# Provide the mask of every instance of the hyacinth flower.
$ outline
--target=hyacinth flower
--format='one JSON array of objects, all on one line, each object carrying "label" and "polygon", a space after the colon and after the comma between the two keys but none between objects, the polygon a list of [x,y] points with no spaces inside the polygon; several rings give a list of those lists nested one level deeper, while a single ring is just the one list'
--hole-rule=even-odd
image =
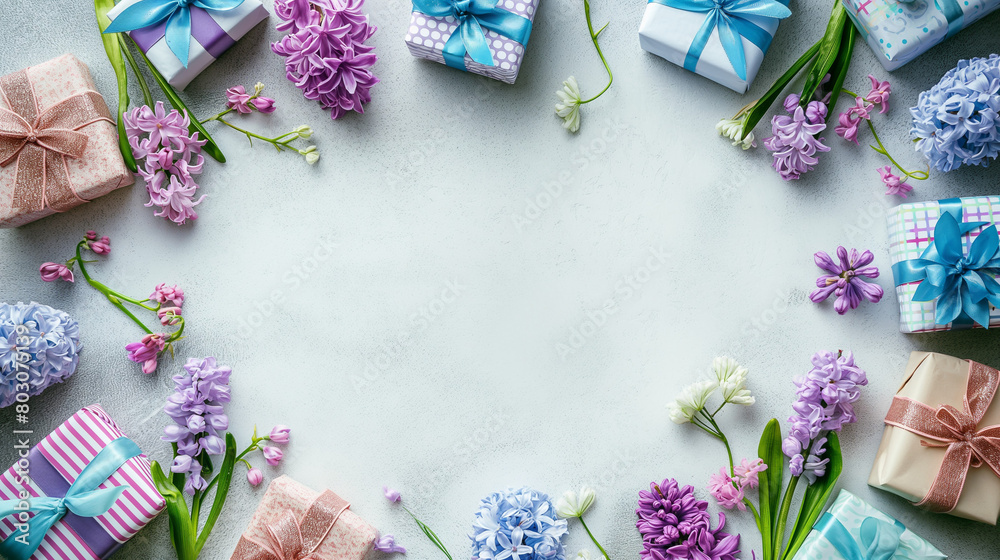
[{"label": "hyacinth flower", "polygon": [[596,496],[595,490],[585,485],[578,493],[571,490],[566,491],[557,501],[555,505],[555,511],[562,518],[568,520],[574,518],[578,519],[591,540],[601,553],[605,560],[610,560],[610,557],[605,549],[597,540],[585,522],[583,518],[584,513],[589,509],[595,500]]},{"label": "hyacinth flower", "polygon": [[[850,353],[819,352],[812,357],[813,367],[808,373],[795,379],[796,395],[788,435],[783,440],[779,421],[773,419],[765,426],[757,451],[759,458],[744,461],[734,466],[729,442],[714,416],[732,398],[752,400],[751,396],[738,390],[747,376],[744,370],[729,359],[717,359],[712,369],[717,379],[695,383],[686,389],[680,398],[668,405],[671,419],[678,424],[691,423],[725,443],[731,467],[709,477],[709,490],[719,504],[728,509],[750,510],[762,535],[762,560],[786,560],[793,557],[820,516],[842,470],[842,459],[838,434],[842,427],[857,420],[853,406],[860,396],[860,389],[867,384],[867,378]],[[708,531],[707,524],[690,491],[664,481],[667,491],[654,486],[645,506],[641,492],[638,527],[644,538],[643,560],[660,560],[668,558],[715,558],[705,552],[692,556],[671,554],[672,548],[664,548],[663,543],[676,543],[696,526]],[[803,477],[808,485],[800,501],[800,510],[790,534],[786,535],[786,524],[799,482]],[[708,404],[709,396],[721,389],[724,402],[712,412]],[[746,496],[746,489],[758,488],[758,507],[754,506]],[[665,504],[670,504],[671,518],[655,514]],[[786,487],[783,472],[787,463],[791,476]],[[716,542],[705,538],[702,543]]]},{"label": "hyacinth flower", "polygon": [[676,480],[668,478],[658,483],[654,481],[650,485],[650,491],[639,491],[636,526],[642,538],[643,549],[640,553],[640,560],[736,560],[739,553],[740,535],[734,535],[724,532],[726,517],[724,513],[719,513],[719,521],[715,529],[711,527],[712,518],[707,511],[708,502],[695,498],[693,486],[680,487]]},{"label": "hyacinth flower", "polygon": [[584,0],[584,12],[591,40],[600,58],[609,77],[608,83],[599,93],[587,99],[583,99],[580,90],[579,85],[575,77],[571,76],[563,83],[563,87],[555,92],[559,100],[555,106],[556,115],[563,121],[562,126],[571,133],[577,132],[580,128],[581,118],[580,112],[582,105],[592,102],[602,96],[611,86],[613,82],[613,74],[599,44],[599,35],[606,29],[610,22],[606,24],[595,32],[592,23],[590,11],[590,4],[588,0]]},{"label": "hyacinth flower", "polygon": [[[184,302],[184,291],[176,286],[169,287],[163,283],[156,286],[149,297],[142,299],[128,296],[109,287],[92,277],[86,266],[97,261],[84,259],[85,250],[105,257],[111,250],[110,238],[91,231],[86,232],[84,238],[76,245],[75,256],[62,263],[47,262],[40,266],[42,280],[49,282],[59,279],[74,283],[73,268],[78,266],[82,275],[88,284],[102,294],[116,307],[140,327],[145,334],[139,342],[128,344],[125,348],[129,360],[139,364],[143,373],[150,374],[157,369],[160,358],[167,352],[173,353],[174,343],[182,338],[186,323],[182,313],[182,306]],[[152,314],[161,327],[177,327],[172,332],[153,332],[128,306],[140,313]]]},{"label": "hyacinth flower", "polygon": [[[183,373],[173,376],[174,392],[168,397],[163,410],[174,421],[167,426],[161,439],[171,443],[174,451],[172,463],[166,471],[154,460],[151,464],[151,473],[158,490],[166,501],[172,543],[179,560],[197,560],[224,507],[236,463],[241,462],[248,466],[247,482],[253,487],[263,482],[263,472],[251,466],[245,458],[254,451],[266,449],[264,442],[280,443],[274,437],[287,443],[290,430],[280,425],[267,435],[259,436],[255,427],[250,444],[238,454],[235,437],[229,431],[229,420],[223,407],[231,400],[230,380],[232,369],[219,364],[214,357],[201,358],[190,358],[184,366]],[[212,505],[207,518],[202,523],[201,514],[204,503],[213,491]],[[217,456],[223,456],[221,464],[211,459]]]},{"label": "hyacinth flower", "polygon": [[824,301],[832,295],[836,295],[835,310],[842,316],[849,310],[857,308],[864,299],[876,304],[883,297],[883,289],[877,284],[863,280],[866,278],[877,278],[879,274],[878,267],[870,266],[875,256],[867,250],[860,254],[855,248],[849,252],[841,245],[837,250],[838,264],[828,254],[821,251],[814,254],[815,264],[829,273],[818,278],[816,282],[817,288],[809,296],[812,301],[818,303]]}]

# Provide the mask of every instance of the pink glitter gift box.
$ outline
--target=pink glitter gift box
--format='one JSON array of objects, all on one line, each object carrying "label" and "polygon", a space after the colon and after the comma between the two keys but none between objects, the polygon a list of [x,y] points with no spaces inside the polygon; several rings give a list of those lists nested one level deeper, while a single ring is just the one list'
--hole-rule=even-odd
[{"label": "pink glitter gift box", "polygon": [[126,167],[119,151],[116,127],[104,100],[98,92],[87,67],[74,56],[68,54],[0,78],[0,227],[16,227],[59,212],[63,212],[134,182],[133,176]]},{"label": "pink glitter gift box", "polygon": [[247,529],[241,538],[230,560],[282,560],[288,557],[307,557],[313,560],[361,560],[368,552],[377,536],[375,529],[349,509],[347,502],[329,490],[318,493],[286,476],[282,476],[271,482]]}]

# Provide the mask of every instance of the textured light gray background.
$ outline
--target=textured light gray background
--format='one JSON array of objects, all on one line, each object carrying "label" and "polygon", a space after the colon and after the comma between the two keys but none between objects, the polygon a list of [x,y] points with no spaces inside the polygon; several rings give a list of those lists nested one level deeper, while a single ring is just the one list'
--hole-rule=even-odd
[{"label": "textured light gray background", "polygon": [[[635,558],[641,543],[633,524],[636,492],[667,475],[701,488],[724,461],[723,448],[693,428],[671,425],[664,406],[682,386],[703,376],[712,357],[726,352],[748,366],[758,405],[721,416],[740,455],[751,455],[766,418],[788,416],[794,375],[805,372],[816,349],[853,349],[872,381],[859,405],[861,421],[843,433],[848,462],[841,485],[900,519],[956,559],[995,558],[995,528],[916,510],[902,500],[864,485],[886,411],[910,350],[936,350],[1000,366],[997,333],[983,331],[907,336],[898,333],[883,214],[896,200],[882,195],[875,153],[826,134],[834,149],[803,182],[784,184],[770,168],[766,151],[741,152],[717,136],[713,125],[762,92],[823,31],[830,1],[795,1],[751,92],[744,98],[639,50],[636,34],[644,2],[594,2],[595,23],[612,22],[602,40],[617,81],[606,96],[585,108],[581,133],[569,136],[553,116],[554,90],[572,73],[588,95],[604,85],[603,70],[589,42],[579,0],[544,0],[518,82],[511,87],[410,57],[402,40],[410,18],[406,0],[370,0],[380,79],[366,113],[333,121],[285,80],[282,60],[269,51],[275,18],[258,27],[191,85],[184,95],[199,116],[217,112],[226,86],[264,81],[281,109],[243,122],[278,132],[309,122],[323,159],[314,167],[214,126],[230,164],[206,163],[198,222],[181,228],[151,215],[142,186],[122,190],[70,212],[0,234],[0,295],[4,301],[37,300],[66,310],[80,320],[87,349],[74,379],[34,399],[32,429],[44,434],[81,406],[100,401],[153,458],[167,461],[169,447],[157,439],[167,419],[158,409],[170,391],[170,377],[188,356],[214,355],[234,367],[231,425],[241,440],[278,422],[293,426],[294,442],[281,469],[265,468],[269,478],[284,472],[315,488],[330,487],[350,500],[358,513],[411,549],[412,558],[439,557],[410,520],[383,501],[380,485],[392,484],[461,559],[468,551],[466,535],[478,498],[507,485],[530,485],[555,495],[586,482],[599,489],[589,522],[615,559]],[[154,375],[145,376],[125,358],[124,345],[139,338],[137,328],[86,285],[44,284],[37,275],[39,262],[66,259],[78,238],[90,227],[113,238],[113,254],[93,272],[126,293],[144,296],[160,281],[184,287],[189,336]],[[100,43],[89,2],[7,0],[0,23],[0,72],[7,73],[70,51],[89,65],[101,91],[114,106],[114,79]],[[907,147],[908,106],[960,58],[987,55],[999,46],[996,14],[893,74],[892,112],[875,117],[887,143],[912,167],[920,161]],[[818,272],[811,254],[842,244],[875,251],[887,297],[843,317],[806,299]],[[264,489],[253,490],[239,480],[203,557],[227,559]],[[917,184],[916,200],[998,193],[997,167],[961,170]],[[118,557],[171,557],[164,515],[125,547]],[[885,76],[867,45],[859,44],[847,86],[866,90],[869,71]],[[733,515],[731,528],[747,532],[743,557],[759,543],[748,515]],[[593,331],[583,323],[610,298],[618,310]],[[591,335],[564,360],[556,349],[582,327]],[[590,544],[576,523],[570,523],[569,553]],[[661,250],[666,264],[648,276],[640,269]],[[438,301],[450,284],[460,285],[452,302]],[[10,464],[15,452],[4,444],[0,463]],[[5,432],[14,422],[10,410],[0,411]]]}]

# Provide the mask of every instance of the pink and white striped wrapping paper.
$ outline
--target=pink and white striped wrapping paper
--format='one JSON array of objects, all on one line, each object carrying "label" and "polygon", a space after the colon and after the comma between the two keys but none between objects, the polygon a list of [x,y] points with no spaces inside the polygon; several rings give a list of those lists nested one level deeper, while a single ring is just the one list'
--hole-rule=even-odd
[{"label": "pink and white striped wrapping paper", "polygon": [[[146,456],[142,455],[129,460],[99,488],[128,486],[119,499],[108,512],[92,519],[108,534],[98,539],[88,539],[86,535],[79,535],[64,519],[57,522],[48,532],[44,541],[31,560],[100,560],[106,558],[154,518],[165,506],[165,501],[156,489],[150,474],[150,464]],[[41,455],[68,484],[72,483],[105,446],[114,440],[126,436],[100,405],[90,405],[76,413],[37,444],[32,452]],[[0,500],[15,499],[22,488],[37,498],[45,495],[34,480],[26,481],[26,486],[18,482],[19,476],[13,467],[0,476]],[[9,517],[0,521],[0,542],[14,532],[14,521]],[[90,543],[103,541],[110,543],[106,550],[93,550]]]}]

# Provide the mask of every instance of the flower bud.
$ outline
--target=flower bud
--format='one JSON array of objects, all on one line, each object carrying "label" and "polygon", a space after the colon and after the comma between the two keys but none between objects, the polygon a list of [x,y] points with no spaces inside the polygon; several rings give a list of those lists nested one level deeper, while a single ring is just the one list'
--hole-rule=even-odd
[{"label": "flower bud", "polygon": [[290,428],[283,425],[276,425],[271,431],[268,437],[270,441],[281,444],[288,443],[290,438]]},{"label": "flower bud", "polygon": [[281,449],[271,446],[265,446],[261,449],[267,463],[272,466],[278,465],[281,461],[283,457],[283,453]]},{"label": "flower bud", "polygon": [[247,480],[251,486],[255,487],[262,483],[264,476],[262,471],[255,467],[250,469],[247,474]]}]

